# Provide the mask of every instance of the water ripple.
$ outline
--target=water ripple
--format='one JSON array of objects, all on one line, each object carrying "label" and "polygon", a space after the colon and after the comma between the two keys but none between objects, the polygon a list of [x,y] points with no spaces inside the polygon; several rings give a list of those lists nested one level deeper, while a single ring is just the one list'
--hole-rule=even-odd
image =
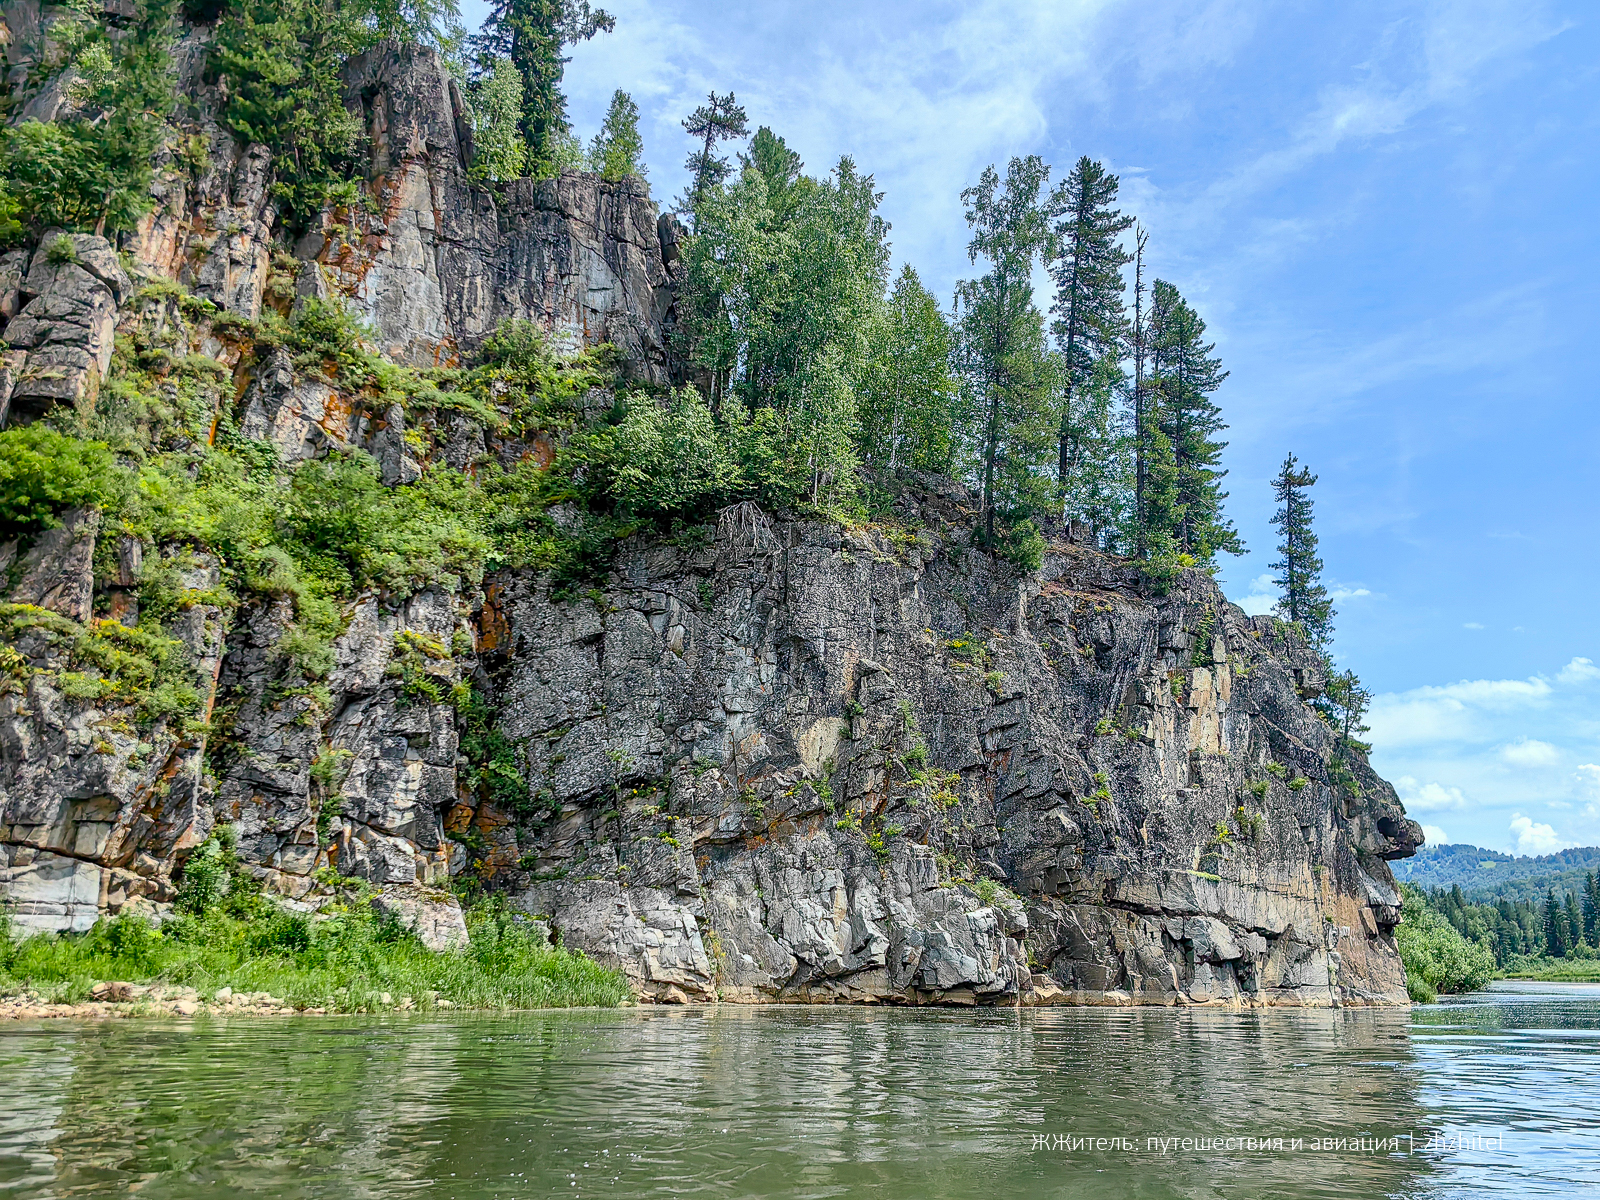
[{"label": "water ripple", "polygon": [[1593,1080],[1600,1060],[1600,987],[1515,986],[1410,1013],[1386,1011],[1229,1013],[1206,1010],[911,1011],[820,1008],[625,1011],[431,1017],[47,1024],[13,1027],[0,1043],[0,1195],[22,1197],[131,1196],[178,1199],[416,1197],[492,1200],[542,1196],[713,1197],[1182,1197],[1186,1200],[1578,1194],[1600,1173]]}]

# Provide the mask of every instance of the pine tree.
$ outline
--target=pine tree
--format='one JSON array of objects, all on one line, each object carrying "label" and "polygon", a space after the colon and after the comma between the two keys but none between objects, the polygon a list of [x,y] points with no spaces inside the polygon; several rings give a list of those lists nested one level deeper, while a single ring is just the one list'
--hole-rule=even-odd
[{"label": "pine tree", "polygon": [[481,32],[471,40],[479,56],[479,73],[487,73],[499,56],[508,58],[523,79],[522,113],[518,124],[527,147],[527,164],[537,169],[549,167],[554,153],[570,158],[572,137],[566,114],[566,99],[560,87],[568,57],[562,54],[563,49],[614,29],[615,19],[602,9],[591,8],[589,0],[494,0]]},{"label": "pine tree", "polygon": [[1356,745],[1360,734],[1369,730],[1362,720],[1372,701],[1372,694],[1364,688],[1353,670],[1329,675],[1319,707],[1326,714],[1344,745]]},{"label": "pine tree", "polygon": [[708,191],[718,186],[728,178],[731,168],[727,159],[714,153],[718,141],[742,139],[747,135],[747,115],[732,92],[722,97],[713,90],[708,96],[708,103],[700,106],[681,124],[690,135],[703,141],[701,147],[689,155],[686,164],[693,182],[679,201],[679,212],[694,213]]},{"label": "pine tree", "polygon": [[1120,182],[1099,163],[1083,156],[1050,199],[1049,209],[1060,216],[1054,228],[1055,259],[1051,268],[1056,284],[1054,335],[1063,359],[1064,379],[1058,442],[1058,507],[1063,518],[1067,517],[1069,481],[1106,448],[1103,428],[1108,404],[1107,375],[1120,358],[1124,320],[1122,267],[1132,260],[1117,239],[1134,221],[1112,208]]},{"label": "pine tree", "polygon": [[861,444],[863,460],[891,474],[909,468],[948,473],[951,465],[957,388],[951,373],[952,334],[935,297],[924,287],[912,266],[904,265],[873,334],[871,354],[861,393]]},{"label": "pine tree", "polygon": [[978,279],[957,283],[956,298],[961,340],[960,360],[965,378],[984,509],[986,545],[996,547],[996,510],[1026,521],[1025,511],[1036,508],[1041,463],[1040,429],[1047,416],[1057,374],[1043,343],[1043,320],[1032,300],[1032,269],[1049,242],[1048,216],[1039,199],[1050,170],[1038,156],[1011,159],[1004,185],[992,165],[962,197],[973,236],[968,249],[971,263],[986,259],[990,269]]},{"label": "pine tree", "polygon": [[1583,919],[1585,939],[1589,945],[1600,948],[1600,880],[1595,871],[1590,871],[1584,882]]},{"label": "pine tree", "polygon": [[1280,590],[1278,613],[1284,619],[1302,626],[1311,644],[1325,655],[1331,642],[1333,609],[1321,579],[1322,561],[1317,554],[1318,540],[1313,528],[1312,515],[1314,503],[1306,494],[1318,479],[1290,453],[1286,458],[1273,484],[1278,509],[1271,522],[1280,533],[1279,559],[1270,565],[1278,574],[1273,581]]},{"label": "pine tree", "polygon": [[1134,244],[1134,315],[1127,331],[1127,350],[1134,366],[1129,402],[1134,450],[1133,544],[1137,558],[1156,569],[1151,574],[1164,577],[1175,572],[1164,566],[1176,558],[1176,544],[1172,533],[1180,526],[1176,481],[1176,468],[1171,441],[1161,429],[1159,406],[1152,402],[1148,371],[1151,355],[1149,312],[1145,303],[1144,258],[1149,236],[1144,228],[1136,226]]},{"label": "pine tree", "polygon": [[591,143],[588,156],[590,169],[612,182],[630,176],[646,178],[647,170],[642,161],[642,140],[638,130],[639,110],[629,93],[616,89],[601,128]]},{"label": "pine tree", "polygon": [[1213,353],[1215,345],[1204,342],[1205,323],[1172,284],[1156,279],[1152,289],[1150,340],[1152,356],[1152,382],[1162,430],[1170,441],[1175,462],[1179,523],[1172,533],[1180,551],[1201,565],[1211,567],[1218,552],[1241,554],[1245,550],[1234,527],[1221,510],[1227,495],[1220,487],[1226,472],[1217,466],[1226,444],[1213,436],[1225,428],[1219,408],[1209,397],[1228,376]]}]

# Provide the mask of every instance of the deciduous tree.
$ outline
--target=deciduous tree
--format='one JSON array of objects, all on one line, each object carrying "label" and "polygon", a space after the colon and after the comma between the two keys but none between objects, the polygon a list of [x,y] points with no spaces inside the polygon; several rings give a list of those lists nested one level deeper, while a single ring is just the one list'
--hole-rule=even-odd
[{"label": "deciduous tree", "polygon": [[1060,373],[1044,344],[1043,320],[1033,302],[1032,271],[1050,243],[1049,216],[1040,198],[1050,170],[1037,155],[1011,159],[1004,182],[992,165],[962,196],[972,237],[968,250],[971,263],[986,262],[989,269],[979,278],[958,283],[956,291],[961,363],[968,398],[969,426],[984,509],[984,541],[995,548],[997,512],[1022,522],[1040,509],[1044,487],[1042,429],[1047,428]]}]

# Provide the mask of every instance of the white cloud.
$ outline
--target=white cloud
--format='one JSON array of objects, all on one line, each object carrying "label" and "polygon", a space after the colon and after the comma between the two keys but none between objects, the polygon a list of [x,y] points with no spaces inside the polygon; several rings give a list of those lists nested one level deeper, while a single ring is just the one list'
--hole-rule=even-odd
[{"label": "white cloud", "polygon": [[1278,599],[1277,588],[1272,574],[1260,574],[1250,581],[1247,594],[1235,602],[1249,615],[1262,615],[1271,613],[1277,605]]},{"label": "white cloud", "polygon": [[1429,824],[1422,824],[1422,828],[1426,842],[1436,846],[1450,844],[1448,836],[1442,828]]},{"label": "white cloud", "polygon": [[1370,717],[1374,744],[1386,749],[1415,744],[1474,740],[1493,726],[1489,719],[1511,712],[1534,711],[1546,703],[1553,692],[1550,682],[1537,676],[1526,680],[1465,680],[1444,686],[1427,686],[1400,693],[1385,694],[1375,699]]},{"label": "white cloud", "polygon": [[1556,676],[1558,681],[1565,684],[1579,684],[1600,680],[1600,667],[1587,657],[1574,657]]},{"label": "white cloud", "polygon": [[[1560,669],[1526,679],[1468,680],[1380,696],[1371,714],[1374,768],[1393,781],[1405,806],[1420,816],[1449,811],[1452,831],[1458,839],[1498,849],[1515,851],[1520,833],[1541,847],[1553,838],[1565,845],[1600,845],[1600,716],[1596,712],[1594,683],[1600,672],[1588,659],[1576,658]],[[1560,836],[1535,827],[1533,812],[1561,813]],[[1505,835],[1512,816],[1527,823]]]},{"label": "white cloud", "polygon": [[1462,628],[1470,630],[1484,630],[1486,626],[1477,622],[1464,622]]},{"label": "white cloud", "polygon": [[1331,599],[1336,603],[1340,603],[1357,598],[1367,597],[1371,595],[1370,589],[1360,587],[1353,588],[1343,587],[1334,587],[1329,594]]},{"label": "white cloud", "polygon": [[1540,855],[1549,854],[1578,844],[1558,837],[1552,826],[1536,822],[1517,813],[1510,823],[1510,830],[1516,837],[1517,853],[1529,855]]},{"label": "white cloud", "polygon": [[1535,739],[1524,738],[1500,748],[1501,757],[1514,765],[1525,767],[1541,767],[1554,765],[1560,759],[1560,752],[1553,744]]},{"label": "white cloud", "polygon": [[1412,776],[1406,775],[1395,781],[1396,791],[1408,811],[1419,812],[1467,808],[1468,801],[1459,787],[1449,787],[1433,782],[1421,784]]}]

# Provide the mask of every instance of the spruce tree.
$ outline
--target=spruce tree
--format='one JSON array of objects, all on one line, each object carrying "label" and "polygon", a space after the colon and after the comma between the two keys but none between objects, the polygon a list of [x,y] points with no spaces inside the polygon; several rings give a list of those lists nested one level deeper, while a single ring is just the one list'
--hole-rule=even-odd
[{"label": "spruce tree", "polygon": [[642,160],[642,140],[638,130],[639,110],[629,94],[618,88],[614,94],[601,128],[591,143],[588,156],[590,169],[610,181],[618,181],[629,176],[645,179],[647,172]]},{"label": "spruce tree", "polygon": [[1180,551],[1204,567],[1213,567],[1217,552],[1240,554],[1245,551],[1234,526],[1223,514],[1222,503],[1228,495],[1220,486],[1227,472],[1219,468],[1220,456],[1227,444],[1213,436],[1226,428],[1219,408],[1210,398],[1227,376],[1214,354],[1214,344],[1204,342],[1205,323],[1171,283],[1156,279],[1152,289],[1151,320],[1152,381],[1162,429],[1170,441],[1176,467],[1179,523],[1173,534]]},{"label": "spruce tree", "polygon": [[1569,929],[1564,911],[1552,888],[1548,890],[1544,908],[1544,934],[1545,952],[1552,957],[1564,957],[1570,947],[1569,940]]},{"label": "spruce tree", "polygon": [[1583,922],[1586,942],[1600,949],[1600,880],[1595,871],[1589,871],[1584,883]]},{"label": "spruce tree", "polygon": [[1573,948],[1581,947],[1585,942],[1582,917],[1579,909],[1576,891],[1569,890],[1566,894],[1564,904],[1565,918],[1568,929],[1568,945]]},{"label": "spruce tree", "polygon": [[719,141],[741,139],[747,136],[747,115],[732,92],[721,97],[713,90],[708,96],[708,102],[696,108],[681,124],[691,136],[702,140],[701,147],[688,156],[686,165],[693,182],[679,201],[679,211],[693,213],[709,190],[715,188],[727,179],[731,170],[728,160],[714,152]]},{"label": "spruce tree", "polygon": [[755,169],[766,183],[768,205],[780,225],[785,224],[803,199],[812,192],[813,182],[802,174],[804,165],[799,155],[788,147],[783,138],[777,135],[768,127],[762,125],[751,139],[748,150],[739,153],[741,170]]},{"label": "spruce tree", "polygon": [[471,40],[479,58],[478,73],[488,73],[497,57],[508,57],[521,76],[523,85],[522,110],[519,126],[527,147],[528,165],[537,169],[548,164],[559,145],[572,139],[566,113],[566,99],[560,87],[568,57],[561,54],[564,48],[614,29],[615,19],[602,9],[591,8],[589,0],[494,0],[481,32]]},{"label": "spruce tree", "polygon": [[1318,540],[1313,528],[1313,502],[1307,493],[1318,479],[1290,453],[1273,482],[1274,498],[1279,506],[1271,522],[1279,533],[1279,559],[1270,565],[1278,573],[1274,581],[1280,592],[1278,612],[1282,618],[1303,628],[1311,644],[1325,655],[1331,642],[1334,611],[1321,580],[1322,561],[1317,554]]},{"label": "spruce tree", "polygon": [[962,197],[973,236],[968,248],[971,263],[984,259],[990,267],[979,279],[957,283],[956,299],[961,340],[960,361],[965,380],[984,509],[984,539],[989,548],[997,547],[996,512],[1021,524],[1038,504],[1042,438],[1057,374],[1044,346],[1043,320],[1033,303],[1032,271],[1049,241],[1048,217],[1040,198],[1050,170],[1038,156],[1011,159],[1004,183],[992,165]]},{"label": "spruce tree", "polygon": [[1055,258],[1050,268],[1056,283],[1053,332],[1063,360],[1063,391],[1058,438],[1058,510],[1066,519],[1069,482],[1103,448],[1104,434],[1096,431],[1104,422],[1106,389],[1103,385],[1109,366],[1120,361],[1124,319],[1122,267],[1133,258],[1120,245],[1118,238],[1134,221],[1113,208],[1119,181],[1100,163],[1083,156],[1050,198],[1049,208],[1058,218],[1054,228]]}]

